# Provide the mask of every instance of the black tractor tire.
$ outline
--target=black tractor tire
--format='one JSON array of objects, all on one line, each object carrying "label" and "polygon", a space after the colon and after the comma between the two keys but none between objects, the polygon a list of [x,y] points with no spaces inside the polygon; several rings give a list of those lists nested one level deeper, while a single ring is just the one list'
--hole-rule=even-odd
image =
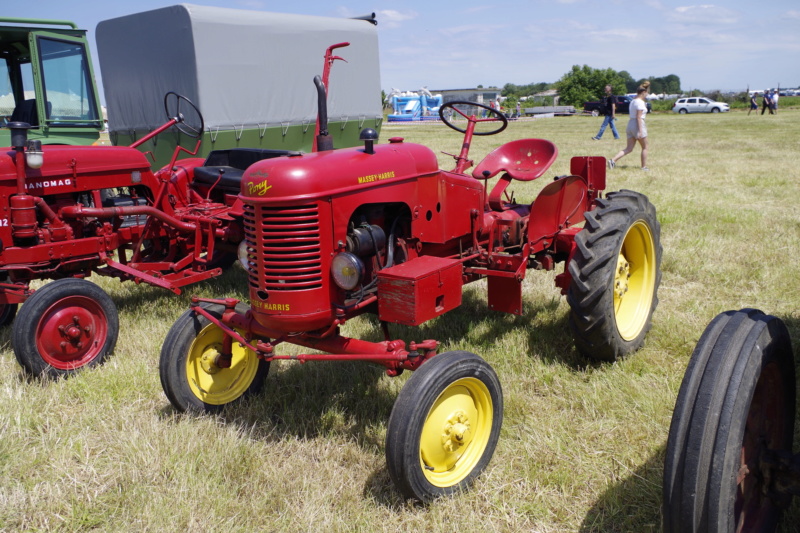
[{"label": "black tractor tire", "polygon": [[0,304],[0,327],[8,325],[12,323],[16,315],[18,308],[18,304],[11,304],[7,303],[5,304]]},{"label": "black tractor tire", "polygon": [[[227,405],[259,392],[262,388],[269,371],[270,363],[257,357],[254,351],[241,345],[234,340],[232,345],[233,359],[229,367],[225,368],[218,366],[215,357],[222,342],[223,330],[203,316],[190,308],[178,319],[169,331],[162,347],[159,364],[159,371],[162,387],[171,404],[180,412],[218,412]],[[222,317],[224,305],[203,303],[202,307],[218,320]],[[237,312],[243,314],[250,308],[241,302],[236,308]]]},{"label": "black tractor tire", "polygon": [[33,293],[21,308],[14,322],[11,340],[13,350],[20,365],[31,375],[55,378],[72,374],[84,368],[99,365],[114,351],[119,331],[118,312],[113,301],[98,285],[83,279],[67,278],[50,282]]},{"label": "black tractor tire", "polygon": [[658,302],[657,293],[661,278],[662,248],[660,242],[660,228],[655,209],[645,195],[631,191],[624,190],[608,194],[606,198],[598,200],[596,209],[585,213],[585,226],[575,237],[576,251],[568,267],[572,280],[567,293],[567,300],[571,308],[569,322],[578,351],[585,357],[603,361],[614,361],[640,348],[652,324],[652,316]]},{"label": "black tractor tire", "polygon": [[679,392],[668,436],[663,478],[664,532],[773,532],[790,496],[773,492],[765,484],[760,462],[767,450],[790,451],[794,429],[796,388],[794,362],[789,334],[782,320],[753,309],[721,313],[707,326],[692,355]]},{"label": "black tractor tire", "polygon": [[468,488],[489,463],[497,444],[503,417],[503,395],[498,377],[489,364],[472,352],[454,351],[437,355],[425,363],[410,377],[398,396],[389,419],[386,440],[386,458],[390,477],[405,498],[427,503],[439,497],[452,494]]}]

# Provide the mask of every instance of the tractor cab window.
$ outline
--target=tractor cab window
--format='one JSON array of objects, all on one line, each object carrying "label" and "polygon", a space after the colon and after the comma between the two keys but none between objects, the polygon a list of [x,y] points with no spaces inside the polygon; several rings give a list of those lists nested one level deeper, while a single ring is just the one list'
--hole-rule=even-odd
[{"label": "tractor cab window", "polygon": [[39,37],[38,41],[44,90],[46,115],[49,123],[54,126],[98,121],[99,117],[85,48],[81,43]]},{"label": "tractor cab window", "polygon": [[8,62],[5,58],[0,57],[0,117],[6,118],[12,115],[15,105],[15,101],[13,93]]}]

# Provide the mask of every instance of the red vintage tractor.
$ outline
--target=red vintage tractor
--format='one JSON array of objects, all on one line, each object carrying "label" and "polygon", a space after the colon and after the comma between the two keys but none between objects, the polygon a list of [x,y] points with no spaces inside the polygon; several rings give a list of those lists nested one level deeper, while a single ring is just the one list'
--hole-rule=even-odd
[{"label": "red vintage tractor", "polygon": [[[12,148],[0,156],[0,204],[4,212],[0,226],[0,321],[4,326],[13,320],[19,303],[26,302],[13,325],[12,345],[19,363],[32,374],[57,376],[99,363],[113,350],[119,329],[115,304],[101,288],[83,279],[93,273],[155,285],[180,293],[180,287],[220,274],[222,265],[233,263],[242,235],[242,205],[237,191],[226,189],[224,182],[217,184],[219,175],[201,175],[203,161],[194,157],[176,163],[177,149],[170,166],[152,173],[148,159],[135,147],[174,126],[189,137],[198,137],[203,131],[202,117],[189,100],[170,92],[164,99],[169,121],[130,147],[41,146],[40,141],[26,141],[26,123],[11,122]],[[38,290],[30,290],[31,280],[55,279]],[[283,155],[287,152],[275,152],[266,156]]]},{"label": "red vintage tractor", "polygon": [[[543,139],[520,139],[497,147],[474,168],[468,152],[473,135],[494,135],[507,127],[506,118],[493,109],[468,102],[451,102],[441,107],[440,119],[465,137],[453,171],[440,170],[431,149],[395,138],[377,146],[375,131],[363,130],[364,146],[257,161],[241,174],[245,250],[241,258],[248,271],[250,306],[233,299],[217,300],[194,298],[192,308],[179,318],[165,338],[159,366],[162,385],[171,403],[180,411],[215,411],[262,388],[271,361],[285,359],[304,361],[362,360],[384,365],[389,376],[415,370],[397,398],[388,424],[386,447],[389,474],[404,496],[424,502],[463,489],[485,468],[495,449],[504,413],[501,385],[492,367],[476,354],[461,351],[438,354],[439,342],[431,339],[407,343],[390,337],[389,324],[419,325],[461,305],[463,285],[486,278],[489,309],[522,314],[522,282],[528,269],[552,270],[561,261],[566,267],[555,281],[572,308],[569,320],[579,353],[609,362],[641,347],[657,302],[661,258],[660,229],[654,208],[645,196],[628,190],[605,195],[605,159],[597,157],[573,157],[570,175],[555,177],[531,204],[516,203],[508,189],[515,180],[525,182],[542,177],[557,157],[556,145]],[[385,341],[373,342],[342,336],[339,326],[362,313],[376,313],[383,327]],[[279,346],[285,342],[327,353],[279,354]],[[491,114],[479,119],[476,111]]]},{"label": "red vintage tractor", "polygon": [[[181,287],[220,275],[222,269],[235,263],[243,234],[243,203],[239,196],[241,173],[256,161],[281,156],[300,155],[295,151],[244,148],[213,150],[206,159],[191,157],[177,161],[179,154],[197,155],[205,128],[201,112],[186,98],[171,91],[163,99],[168,122],[126,147],[41,146],[41,141],[27,139],[28,123],[12,122],[6,126],[12,130],[12,147],[0,155],[0,304],[0,326],[12,323],[20,303],[26,302],[13,325],[12,346],[20,365],[34,375],[61,376],[101,362],[113,351],[118,334],[118,319],[115,304],[101,288],[83,279],[94,273],[161,287],[180,294]],[[165,132],[189,137],[194,150],[177,146],[168,165],[154,173],[146,156],[136,148]],[[331,45],[325,53],[323,75],[315,80],[324,117],[329,73],[334,60],[342,60],[332,52],[350,44],[346,42]],[[316,137],[313,150],[332,145],[327,130]],[[30,281],[42,279],[56,280],[33,292]]]}]

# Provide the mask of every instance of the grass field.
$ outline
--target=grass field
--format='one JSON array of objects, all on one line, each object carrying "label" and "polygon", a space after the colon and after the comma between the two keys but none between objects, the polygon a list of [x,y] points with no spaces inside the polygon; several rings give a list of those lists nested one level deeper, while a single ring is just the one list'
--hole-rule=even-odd
[{"label": "grass field", "polygon": [[[529,272],[524,283],[525,315],[518,317],[489,312],[483,284],[466,287],[463,306],[417,329],[393,327],[393,334],[408,341],[434,338],[443,342],[442,350],[465,349],[481,355],[496,369],[505,392],[505,420],[495,457],[471,491],[423,507],[406,504],[391,485],[384,461],[384,436],[393,401],[407,377],[387,378],[379,367],[353,363],[274,363],[263,394],[216,417],[176,415],[160,388],[157,365],[161,345],[170,326],[188,306],[189,295],[247,297],[245,277],[238,267],[216,280],[193,287],[180,297],[154,288],[96,278],[119,307],[121,332],[115,353],[105,365],[64,381],[44,382],[24,377],[10,349],[10,329],[0,332],[0,531],[416,531],[659,532],[663,458],[672,410],[688,358],[705,325],[719,312],[752,305],[785,319],[796,344],[800,340],[800,209],[796,195],[800,189],[800,110],[782,109],[777,116],[656,114],[647,118],[651,144],[648,174],[639,169],[639,148],[608,174],[608,190],[630,189],[645,193],[657,209],[662,228],[663,278],[653,328],[643,349],[617,364],[595,364],[581,358],[573,347],[567,323],[568,306],[552,283],[556,273]],[[549,176],[568,173],[570,157],[581,155],[613,156],[625,140],[592,141],[602,118],[564,117],[513,123],[499,136],[475,138],[471,153],[476,162],[501,143],[525,136],[552,139],[561,154],[546,178],[517,188],[516,199],[531,201]],[[461,136],[439,124],[384,126],[380,141],[396,136],[454,154],[460,148]],[[372,317],[348,322],[345,334],[380,339],[380,327]],[[781,530],[789,533],[800,520],[800,502],[795,501]],[[444,168],[453,168],[451,157],[439,155]]]}]

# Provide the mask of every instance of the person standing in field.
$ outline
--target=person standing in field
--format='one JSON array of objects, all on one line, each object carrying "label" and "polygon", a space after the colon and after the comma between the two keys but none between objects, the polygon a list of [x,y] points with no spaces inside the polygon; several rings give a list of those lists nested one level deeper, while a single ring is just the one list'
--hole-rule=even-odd
[{"label": "person standing in field", "polygon": [[636,97],[632,101],[629,108],[630,117],[626,128],[627,144],[625,148],[615,155],[612,159],[608,160],[608,167],[611,169],[615,168],[617,161],[626,155],[632,152],[638,140],[642,148],[641,155],[641,167],[644,172],[650,169],[646,166],[648,153],[648,146],[647,131],[645,121],[645,116],[647,113],[646,98],[649,91],[650,81],[644,81],[638,88]]},{"label": "person standing in field", "polygon": [[748,117],[753,110],[758,110],[758,105],[756,99],[756,93],[752,93],[750,96],[750,106],[748,112]]},{"label": "person standing in field", "polygon": [[605,95],[602,100],[602,106],[605,116],[602,124],[596,136],[592,137],[593,140],[600,140],[602,137],[607,126],[610,126],[614,139],[620,139],[615,124],[615,112],[616,108],[614,95],[612,93],[612,85],[605,85]]},{"label": "person standing in field", "polygon": [[770,114],[774,114],[772,107],[772,103],[771,90],[767,89],[764,93],[762,100],[762,104],[761,115],[768,109]]},{"label": "person standing in field", "polygon": [[779,93],[779,89],[775,89],[777,90],[773,91],[772,98],[772,110],[776,115],[777,113],[778,107]]}]

